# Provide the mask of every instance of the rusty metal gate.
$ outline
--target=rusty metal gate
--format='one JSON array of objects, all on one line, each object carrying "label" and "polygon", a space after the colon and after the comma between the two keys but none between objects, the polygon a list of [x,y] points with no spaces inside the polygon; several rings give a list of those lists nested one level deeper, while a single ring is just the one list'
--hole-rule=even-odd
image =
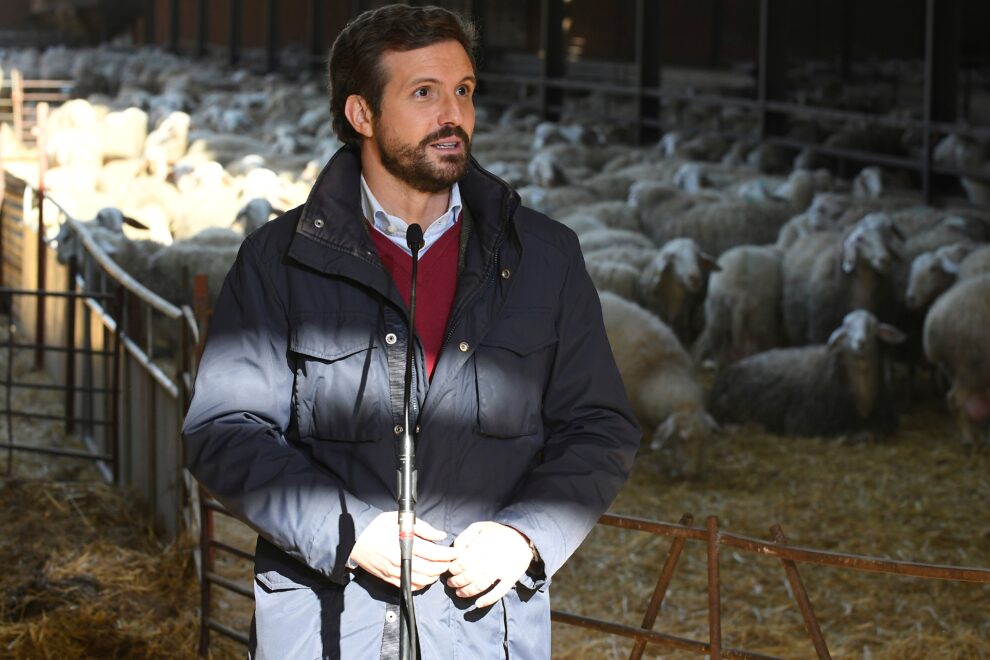
[{"label": "rusty metal gate", "polygon": [[[648,645],[706,655],[712,659],[773,660],[777,657],[741,649],[723,647],[721,623],[721,569],[719,559],[721,548],[728,547],[747,553],[779,559],[816,656],[821,660],[832,658],[798,568],[799,564],[823,565],[838,569],[890,574],[923,579],[990,584],[990,569],[911,562],[834,552],[789,545],[781,527],[776,524],[771,526],[772,541],[736,534],[720,529],[717,516],[707,516],[704,527],[692,526],[693,514],[685,514],[677,524],[605,513],[597,524],[672,538],[649,599],[644,605],[641,626],[635,627],[601,618],[589,617],[558,610],[550,612],[553,622],[581,627],[635,641],[629,659],[639,660]],[[708,611],[708,640],[689,639],[654,630],[663,602],[687,541],[704,542],[707,553]],[[248,560],[253,559],[253,554],[214,539],[213,514],[230,515],[220,504],[200,491],[201,514],[200,543],[203,555],[201,579],[202,596],[200,656],[208,657],[211,630],[246,645],[249,635],[225,625],[212,617],[212,586],[218,586],[250,599],[255,598],[251,586],[240,584],[216,574],[212,568],[217,549]]]}]

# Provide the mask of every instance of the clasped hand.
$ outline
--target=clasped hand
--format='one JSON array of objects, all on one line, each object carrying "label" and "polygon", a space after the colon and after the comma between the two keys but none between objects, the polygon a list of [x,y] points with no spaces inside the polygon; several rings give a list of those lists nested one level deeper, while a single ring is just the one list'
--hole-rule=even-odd
[{"label": "clasped hand", "polygon": [[[528,568],[532,559],[532,553],[527,538],[511,527],[490,521],[474,523],[456,537],[452,546],[439,545],[447,536],[446,532],[438,530],[424,521],[417,519],[415,524],[411,566],[411,584],[415,591],[433,584],[446,572],[451,573],[446,583],[461,598],[471,598],[482,594],[475,602],[478,608],[490,606],[507,593]],[[351,552],[350,559],[368,573],[394,586],[400,586],[401,563],[399,550],[397,513],[393,511],[379,514],[358,538]]]}]

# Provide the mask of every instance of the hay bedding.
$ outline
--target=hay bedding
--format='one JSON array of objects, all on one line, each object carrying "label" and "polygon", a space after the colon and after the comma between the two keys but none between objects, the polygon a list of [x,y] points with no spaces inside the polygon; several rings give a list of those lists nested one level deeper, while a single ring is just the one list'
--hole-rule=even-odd
[{"label": "hay bedding", "polygon": [[[960,450],[941,401],[915,407],[902,421],[903,430],[887,440],[857,446],[826,439],[778,438],[749,428],[714,438],[705,477],[695,482],[674,482],[664,478],[653,453],[643,449],[630,481],[613,506],[612,512],[674,522],[690,511],[699,526],[706,515],[719,515],[722,529],[769,539],[769,525],[779,522],[792,543],[837,551],[955,565],[990,566],[990,520],[987,516],[989,456]],[[16,657],[195,658],[198,629],[198,588],[187,540],[163,548],[132,500],[99,482],[92,468],[67,459],[19,454],[14,457],[14,475],[0,482],[0,560],[6,569],[0,576],[0,657]],[[990,587],[847,571],[800,564],[803,579],[834,658],[990,658]],[[554,608],[638,625],[670,540],[612,528],[598,528],[554,580]],[[780,561],[723,548],[721,557],[723,645],[792,658],[813,658],[815,653],[789,592]],[[700,640],[707,640],[706,556],[703,544],[688,542],[655,629]],[[554,658],[619,658],[628,656],[630,641],[554,623]],[[216,588],[213,616],[243,631],[250,621],[251,602]],[[253,532],[234,520],[217,517],[217,537],[247,549],[253,545]],[[19,441],[28,437],[58,441],[61,425],[21,420],[14,431]],[[217,573],[250,585],[250,563],[218,552]],[[213,658],[241,658],[244,648],[214,634]],[[58,399],[33,391],[32,405],[58,409]],[[644,657],[699,657],[650,646]],[[42,377],[20,362],[15,366],[25,379]]]}]

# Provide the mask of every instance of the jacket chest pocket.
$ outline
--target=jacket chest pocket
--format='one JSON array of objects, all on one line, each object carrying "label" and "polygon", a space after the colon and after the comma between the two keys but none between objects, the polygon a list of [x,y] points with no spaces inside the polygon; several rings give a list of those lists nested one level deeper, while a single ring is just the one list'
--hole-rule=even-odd
[{"label": "jacket chest pocket", "polygon": [[551,309],[528,310],[506,310],[498,323],[480,342],[474,355],[475,361],[478,407],[478,426],[480,434],[500,438],[509,438],[542,433],[542,399],[557,340]]},{"label": "jacket chest pocket", "polygon": [[295,375],[293,404],[299,437],[348,442],[369,442],[383,437],[390,423],[387,375],[378,339],[381,330],[377,316],[346,314],[312,314],[297,319],[291,334],[289,347],[295,358]]}]

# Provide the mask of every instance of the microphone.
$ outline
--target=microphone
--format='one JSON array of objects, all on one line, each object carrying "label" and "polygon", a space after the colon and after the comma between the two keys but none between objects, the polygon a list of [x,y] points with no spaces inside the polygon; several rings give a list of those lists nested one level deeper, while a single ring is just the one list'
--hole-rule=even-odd
[{"label": "microphone", "polygon": [[412,394],[414,327],[417,271],[419,251],[424,245],[423,231],[419,224],[410,224],[406,233],[406,241],[412,257],[412,265],[403,402],[404,431],[397,449],[398,473],[398,511],[400,554],[400,584],[402,599],[400,623],[400,660],[418,660],[418,637],[411,584],[411,564],[414,533],[416,492],[415,439],[410,416],[410,405]]}]

